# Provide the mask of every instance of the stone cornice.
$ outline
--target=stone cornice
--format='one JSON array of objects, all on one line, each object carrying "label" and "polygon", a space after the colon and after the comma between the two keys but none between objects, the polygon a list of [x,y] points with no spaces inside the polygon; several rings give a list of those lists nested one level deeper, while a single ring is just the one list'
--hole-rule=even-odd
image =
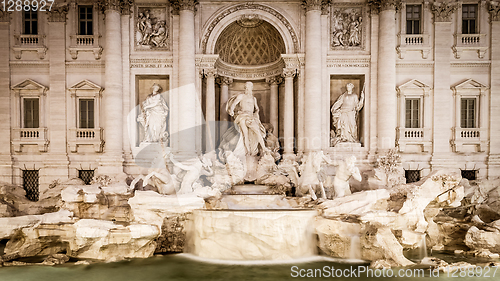
[{"label": "stone cornice", "polygon": [[59,6],[53,6],[50,12],[48,12],[48,21],[51,22],[65,22],[68,11],[69,10],[68,5],[61,5]]},{"label": "stone cornice", "polygon": [[490,13],[490,20],[493,21],[500,21],[500,6],[499,2],[494,1],[490,1],[488,8],[488,9]]},{"label": "stone cornice", "polygon": [[10,22],[10,17],[11,13],[9,12],[5,12],[7,11],[0,10],[0,22]]},{"label": "stone cornice", "polygon": [[456,3],[436,2],[434,2],[431,7],[431,9],[434,15],[434,22],[451,22],[451,18],[454,12],[457,8],[457,7]]}]

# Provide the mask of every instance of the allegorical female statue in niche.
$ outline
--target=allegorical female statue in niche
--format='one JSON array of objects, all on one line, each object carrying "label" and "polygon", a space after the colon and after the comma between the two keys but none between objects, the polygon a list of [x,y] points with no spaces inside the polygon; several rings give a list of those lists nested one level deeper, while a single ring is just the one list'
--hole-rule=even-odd
[{"label": "allegorical female statue in niche", "polygon": [[331,108],[332,116],[332,121],[335,132],[332,142],[333,147],[340,142],[358,142],[357,114],[362,109],[364,102],[364,90],[361,92],[359,100],[357,95],[353,93],[354,84],[348,83],[346,86],[347,91],[338,97],[338,98]]},{"label": "allegorical female statue in niche", "polygon": [[138,117],[137,121],[138,120],[144,128],[145,133],[144,142],[168,142],[167,121],[166,123],[169,109],[161,93],[161,86],[155,83],[151,88],[152,93],[148,95],[146,99],[142,102],[141,113]]}]

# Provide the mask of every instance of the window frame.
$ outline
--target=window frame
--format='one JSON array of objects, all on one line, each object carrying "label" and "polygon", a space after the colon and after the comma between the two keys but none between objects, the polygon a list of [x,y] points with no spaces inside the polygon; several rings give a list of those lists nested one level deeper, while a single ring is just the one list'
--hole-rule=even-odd
[{"label": "window frame", "polygon": [[[40,111],[40,98],[38,97],[24,96],[26,97],[21,97],[21,113],[21,128],[31,128],[33,129],[40,128],[40,118],[41,120]],[[38,108],[38,113],[37,126],[29,127],[26,124],[27,120],[26,119],[26,101],[28,100],[37,100]]]},{"label": "window frame", "polygon": [[[468,4],[462,4],[461,17],[461,34],[479,34],[479,27],[478,29],[479,18],[478,13],[479,15],[479,6],[480,5],[476,4],[466,3]],[[464,19],[464,7],[475,7],[475,16],[472,18],[468,18]],[[474,22],[474,32],[471,32],[470,28],[470,24],[468,24],[468,26],[466,30],[464,30],[464,22],[467,21],[471,21],[473,20]],[[468,13],[470,13],[469,10]]]},{"label": "window frame", "polygon": [[[479,128],[479,110],[480,112],[479,103],[479,97],[477,96],[462,96],[460,99],[460,120],[459,122],[460,128],[465,129],[470,129]],[[464,114],[463,103],[465,101],[474,101],[473,116],[473,123],[471,128],[468,124],[468,120],[469,121],[468,117],[470,117],[468,113],[468,111],[466,115],[464,119],[463,112]],[[466,125],[462,126],[465,119]],[[469,112],[468,104],[466,110],[467,112],[468,110]]]},{"label": "window frame", "polygon": [[[422,15],[423,9],[421,4],[417,4],[409,3],[411,4],[406,4],[405,17],[406,28],[405,29],[405,34],[412,35],[418,35],[423,34],[422,29]],[[414,26],[412,23],[412,32],[410,33],[408,33],[408,25],[409,21],[414,22],[418,20],[416,19],[408,19],[408,7],[414,8],[417,7],[419,8],[418,27],[418,29],[419,29],[417,33],[414,32]],[[412,10],[412,14],[414,13]]]},{"label": "window frame", "polygon": [[[95,129],[96,127],[96,103],[95,98],[87,97],[78,97],[77,100],[77,128],[82,129]],[[93,111],[92,127],[88,127],[88,118],[86,121],[87,124],[86,127],[82,127],[82,111],[81,107],[82,105],[82,101],[88,101],[86,102],[92,101],[92,109],[93,107],[92,113]],[[88,106],[87,108],[87,116],[88,114]]]},{"label": "window frame", "polygon": [[[38,11],[34,11],[30,9],[29,11],[25,11],[23,10],[21,14],[22,27],[22,31],[21,34],[24,35],[39,35],[39,22]],[[31,16],[30,17],[30,19],[26,19],[26,13],[30,13],[30,15],[33,15],[33,14],[36,15],[36,19],[31,18]],[[30,24],[30,32],[28,33],[26,33],[26,23],[29,22]],[[33,22],[37,23],[36,24],[36,30],[37,31],[33,32]]]},{"label": "window frame", "polygon": [[[78,29],[76,33],[79,35],[84,35],[93,36],[94,34],[94,9],[92,5],[79,5],[78,4],[76,14],[77,12],[77,16],[76,16],[78,24],[77,23]],[[89,14],[87,10],[85,13],[87,15],[91,14],[91,19],[86,18],[84,19],[81,18],[81,9],[90,9],[90,13]],[[85,22],[86,30],[85,34],[82,33],[82,22]],[[90,22],[91,31],[89,35],[87,28],[89,28],[88,27],[88,22]]]},{"label": "window frame", "polygon": [[[408,129],[417,128],[422,128],[422,116],[423,118],[422,111],[422,106],[423,104],[422,97],[416,96],[405,96],[405,106],[404,110],[405,118],[405,125],[404,127]],[[417,109],[417,119],[418,125],[415,127],[413,127],[412,122],[415,119],[411,118],[413,117],[413,108],[410,109],[411,113],[410,120],[410,125],[408,128],[407,123],[408,121],[407,116],[408,106],[407,108],[408,103],[407,102],[410,101],[417,101],[418,108]]]}]

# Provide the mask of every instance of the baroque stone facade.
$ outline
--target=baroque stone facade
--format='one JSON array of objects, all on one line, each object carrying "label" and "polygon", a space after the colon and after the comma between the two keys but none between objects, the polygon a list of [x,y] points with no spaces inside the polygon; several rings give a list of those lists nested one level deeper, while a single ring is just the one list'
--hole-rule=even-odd
[{"label": "baroque stone facade", "polygon": [[[154,83],[159,86],[168,111],[167,124],[168,142],[162,143],[164,150],[186,159],[215,149],[232,119],[225,111],[226,102],[233,96],[244,91],[245,82],[253,81],[261,122],[271,124],[287,159],[320,150],[337,160],[353,154],[362,170],[374,164],[377,155],[396,147],[401,154],[404,170],[420,171],[423,177],[432,170],[444,168],[474,171],[480,179],[500,176],[500,43],[499,3],[495,1],[463,1],[452,4],[440,1],[341,1],[307,0],[243,2],[206,0],[146,1],[107,1],[70,0],[58,2],[51,12],[37,11],[36,31],[25,29],[30,23],[22,12],[0,12],[0,65],[0,118],[11,121],[0,123],[0,180],[22,185],[25,171],[38,171],[40,189],[46,189],[53,180],[76,177],[83,171],[113,175],[126,174],[137,175],[145,172],[141,156],[146,153],[145,130],[137,119]],[[364,88],[364,103],[356,117],[356,142],[332,142],[331,137],[336,135],[330,109],[349,83],[358,97]],[[464,7],[475,9],[474,30],[463,29]],[[203,124],[217,124],[208,130]]]}]

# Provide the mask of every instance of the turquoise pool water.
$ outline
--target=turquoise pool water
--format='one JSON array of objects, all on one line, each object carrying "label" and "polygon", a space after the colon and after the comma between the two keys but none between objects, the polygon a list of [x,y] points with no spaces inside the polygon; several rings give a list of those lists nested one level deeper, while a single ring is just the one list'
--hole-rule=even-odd
[{"label": "turquoise pool water", "polygon": [[[491,280],[500,280],[500,268],[493,277],[493,267],[489,273],[490,277],[484,277],[484,271],[479,277],[477,272],[468,274],[469,276],[461,277],[456,273],[457,277],[452,277],[453,274],[442,273],[438,276],[430,274],[428,267],[423,268],[424,276],[414,277],[398,277],[400,268],[393,269],[393,277],[388,277],[389,272],[385,272],[385,278],[380,271],[374,273],[371,277],[359,272],[359,268],[365,268],[369,264],[359,263],[350,264],[337,262],[331,259],[315,259],[307,262],[303,260],[286,264],[272,264],[268,265],[248,264],[225,264],[209,263],[194,259],[186,255],[170,255],[153,257],[148,259],[140,259],[109,263],[97,263],[89,265],[74,265],[68,264],[60,266],[40,266],[6,267],[0,268],[0,281],[115,281],[142,280],[147,281],[180,280],[232,280],[236,281],[251,280],[380,280],[458,280],[462,281]],[[356,269],[355,276],[335,277],[336,273],[352,273],[352,269]],[[413,269],[405,268],[406,273],[418,273]],[[380,273],[380,277],[374,277]],[[332,268],[334,273],[332,278]]]}]

